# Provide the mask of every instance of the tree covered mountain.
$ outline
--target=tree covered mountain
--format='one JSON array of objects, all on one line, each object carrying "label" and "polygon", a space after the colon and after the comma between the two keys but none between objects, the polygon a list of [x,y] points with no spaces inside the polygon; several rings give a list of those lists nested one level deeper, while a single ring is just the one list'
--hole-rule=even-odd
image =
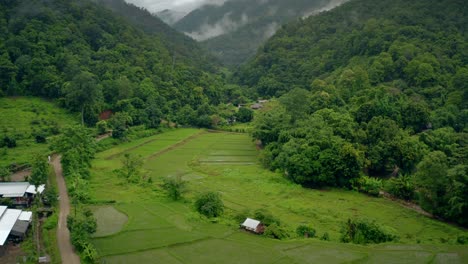
[{"label": "tree covered mountain", "polygon": [[276,30],[280,28],[282,24],[301,17],[315,14],[321,11],[330,9],[347,0],[291,0],[287,1],[279,0],[230,0],[221,5],[205,5],[198,9],[191,12],[178,22],[174,24],[175,28],[189,35],[198,40],[222,61],[226,66],[236,66],[244,62],[250,57],[254,55],[258,47],[266,40],[274,34]]},{"label": "tree covered mountain", "polygon": [[263,161],[268,168],[281,171],[294,182],[313,187],[342,186],[378,194],[383,182],[379,179],[391,177],[386,190],[399,197],[418,200],[422,207],[438,216],[468,225],[468,136],[467,132],[468,112],[468,26],[467,6],[463,0],[428,1],[418,0],[409,2],[401,0],[353,0],[330,11],[285,25],[261,48],[256,56],[234,75],[239,85],[250,87],[251,97],[276,98],[255,118],[253,136],[264,144]]},{"label": "tree covered mountain", "polygon": [[143,8],[140,8],[123,0],[92,0],[103,5],[122,17],[146,33],[154,35],[158,37],[167,49],[174,57],[174,59],[184,61],[184,63],[193,65],[202,69],[214,72],[217,66],[217,62],[215,58],[205,51],[202,48],[198,43],[189,37],[176,31],[165,23],[159,18]]},{"label": "tree covered mountain", "polygon": [[[9,0],[0,2],[0,94],[12,96],[17,95],[31,95],[58,99],[69,109],[82,112],[85,122],[93,126],[97,119],[98,113],[104,109],[112,109],[115,113],[116,124],[131,125],[145,124],[150,127],[158,126],[161,118],[176,121],[179,112],[183,107],[185,112],[179,115],[185,117],[188,110],[196,117],[201,116],[205,117],[213,112],[211,106],[223,99],[218,88],[223,86],[221,78],[203,69],[215,69],[194,41],[171,29],[156,18],[131,6],[122,7],[121,13],[137,15],[141,17],[145,32],[112,11],[91,1],[35,0]],[[120,1],[112,1],[118,5]]]}]

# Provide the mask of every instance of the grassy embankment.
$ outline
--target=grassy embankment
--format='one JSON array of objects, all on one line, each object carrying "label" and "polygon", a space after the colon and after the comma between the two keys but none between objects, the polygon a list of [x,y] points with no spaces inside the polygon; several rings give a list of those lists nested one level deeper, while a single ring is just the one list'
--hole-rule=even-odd
[{"label": "grassy embankment", "polygon": [[0,140],[3,140],[4,136],[10,136],[16,139],[17,147],[13,148],[0,148],[0,167],[8,166],[14,163],[19,165],[29,163],[32,157],[37,153],[45,153],[49,152],[47,143],[36,143],[35,139],[35,135],[39,133],[47,136],[51,136],[59,131],[64,126],[77,123],[79,118],[71,114],[65,110],[60,108],[54,103],[39,98],[25,97],[16,97],[12,98],[0,98]]},{"label": "grassy embankment", "polygon": [[[344,190],[315,190],[305,189],[286,180],[280,175],[263,169],[257,162],[257,150],[247,134],[213,133],[192,129],[180,129],[120,145],[98,154],[93,166],[91,186],[94,201],[116,201],[113,205],[94,206],[98,222],[98,232],[93,241],[105,263],[155,262],[168,263],[289,263],[329,262],[334,263],[355,261],[364,262],[406,262],[410,263],[445,262],[462,263],[468,261],[468,247],[453,245],[458,234],[468,234],[463,230],[421,215],[394,202]],[[339,233],[342,223],[350,217],[367,217],[396,230],[400,237],[400,242],[369,246],[363,246],[339,243]],[[238,225],[233,216],[244,211],[253,211],[261,208],[266,209],[279,219],[286,228],[290,230],[291,238],[283,242],[239,231]],[[119,168],[123,152],[142,156],[144,160],[144,173],[154,179],[152,184],[128,184],[113,174],[112,170]],[[224,216],[213,222],[202,218],[193,210],[192,203],[196,195],[207,190],[220,191],[227,209]],[[173,202],[166,197],[161,187],[162,178],[180,173],[188,183],[184,201]],[[294,229],[301,224],[311,224],[320,236],[325,232],[329,233],[331,241],[325,242],[315,238],[307,239],[294,237]],[[120,221],[115,221],[107,214],[114,214]]]}]

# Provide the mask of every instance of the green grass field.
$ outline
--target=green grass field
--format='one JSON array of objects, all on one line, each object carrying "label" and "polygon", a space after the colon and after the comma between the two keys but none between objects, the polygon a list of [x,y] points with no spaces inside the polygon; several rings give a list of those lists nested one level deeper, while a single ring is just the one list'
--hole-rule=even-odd
[{"label": "green grass field", "polygon": [[[305,189],[286,180],[280,175],[263,169],[257,162],[257,151],[248,134],[216,133],[193,129],[180,129],[123,144],[98,154],[93,166],[91,188],[94,201],[116,201],[113,206],[118,214],[124,214],[128,219],[118,232],[113,225],[111,234],[106,236],[99,226],[112,225],[113,217],[104,217],[98,213],[98,237],[92,239],[104,263],[312,263],[328,262],[333,263],[353,262],[384,263],[468,263],[468,247],[453,245],[457,235],[468,233],[456,227],[428,218],[389,200],[370,197],[355,192],[342,190],[315,190]],[[399,242],[368,246],[363,246],[339,243],[339,231],[345,219],[355,216],[370,218],[395,229],[401,238]],[[240,212],[253,211],[261,208],[268,209],[291,233],[291,239],[280,241],[254,235],[239,230],[232,216]],[[112,170],[119,168],[123,153],[141,155],[144,160],[144,173],[153,179],[153,184],[128,184],[113,174]],[[203,218],[194,212],[192,205],[195,195],[207,190],[221,192],[226,208],[225,215],[213,222]],[[169,201],[161,187],[162,178],[180,173],[187,182],[187,191],[182,202]],[[312,224],[320,237],[325,231],[330,234],[331,242],[294,237],[294,229],[301,224]],[[109,211],[109,205],[102,205]],[[95,211],[100,209],[93,206]]]},{"label": "green grass field", "polygon": [[13,136],[16,140],[17,144],[17,148],[0,148],[0,167],[8,166],[13,163],[20,164],[28,163],[35,153],[43,153],[48,151],[48,144],[37,144],[32,135],[36,131],[44,131],[48,135],[52,134],[51,130],[59,129],[67,125],[73,124],[78,122],[78,117],[75,116],[60,108],[53,103],[39,98],[25,97],[16,97],[12,98],[0,98],[0,140],[6,135]]}]

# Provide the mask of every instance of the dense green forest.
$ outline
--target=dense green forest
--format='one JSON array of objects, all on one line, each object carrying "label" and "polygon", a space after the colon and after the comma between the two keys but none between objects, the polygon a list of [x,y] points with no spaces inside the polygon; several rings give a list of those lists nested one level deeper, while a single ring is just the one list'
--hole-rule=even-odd
[{"label": "dense green forest", "polygon": [[[89,125],[95,125],[99,112],[110,108],[115,114],[110,123],[115,128],[124,128],[130,125],[145,125],[149,127],[157,127],[162,119],[178,122],[209,126],[211,121],[210,115],[214,113],[212,106],[223,100],[221,90],[224,81],[215,72],[215,63],[205,63],[206,59],[196,43],[166,26],[156,17],[148,18],[147,12],[137,8],[127,8],[129,16],[135,16],[147,18],[143,22],[150,34],[146,33],[124,18],[90,1],[33,0],[35,1],[1,1],[0,6],[0,93],[7,96],[30,95],[58,99],[66,108],[83,113],[84,121]],[[160,25],[160,27],[149,30],[152,25]]]},{"label": "dense green forest", "polygon": [[255,117],[253,136],[264,144],[263,161],[267,167],[283,172],[291,181],[312,187],[339,186],[355,189],[375,195],[383,188],[392,195],[409,200],[417,200],[423,208],[440,217],[468,226],[468,149],[467,145],[468,95],[468,79],[467,4],[461,0],[434,1],[370,0],[354,0],[326,13],[286,25],[260,49],[256,57],[234,74],[238,84],[248,86],[252,97],[277,97]]},{"label": "dense green forest", "polygon": [[295,19],[315,13],[322,9],[329,9],[345,0],[334,1],[328,0],[290,0],[286,1],[280,0],[230,0],[221,5],[205,5],[193,11],[173,25],[175,28],[190,35],[196,39],[200,40],[202,45],[210,51],[217,57],[227,66],[232,68],[241,64],[254,55],[259,46],[272,36],[281,25]]}]

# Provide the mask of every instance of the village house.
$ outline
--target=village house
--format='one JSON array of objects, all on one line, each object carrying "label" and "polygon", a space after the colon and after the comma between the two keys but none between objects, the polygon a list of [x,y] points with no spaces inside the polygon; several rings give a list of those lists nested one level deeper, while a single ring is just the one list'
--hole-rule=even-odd
[{"label": "village house", "polygon": [[41,193],[45,190],[45,185],[39,185],[36,191],[36,187],[28,182],[0,182],[0,198],[8,198],[11,200],[12,206],[19,207],[30,207],[37,190],[37,192]]},{"label": "village house", "polygon": [[241,227],[249,231],[253,232],[257,234],[261,234],[264,232],[265,228],[265,226],[259,221],[254,219],[248,218],[241,224]]},{"label": "village house", "polygon": [[32,212],[19,210],[20,209],[8,209],[7,206],[0,206],[0,257],[4,254],[7,244],[7,240],[12,240],[17,242],[22,241],[27,231],[32,220]]}]

